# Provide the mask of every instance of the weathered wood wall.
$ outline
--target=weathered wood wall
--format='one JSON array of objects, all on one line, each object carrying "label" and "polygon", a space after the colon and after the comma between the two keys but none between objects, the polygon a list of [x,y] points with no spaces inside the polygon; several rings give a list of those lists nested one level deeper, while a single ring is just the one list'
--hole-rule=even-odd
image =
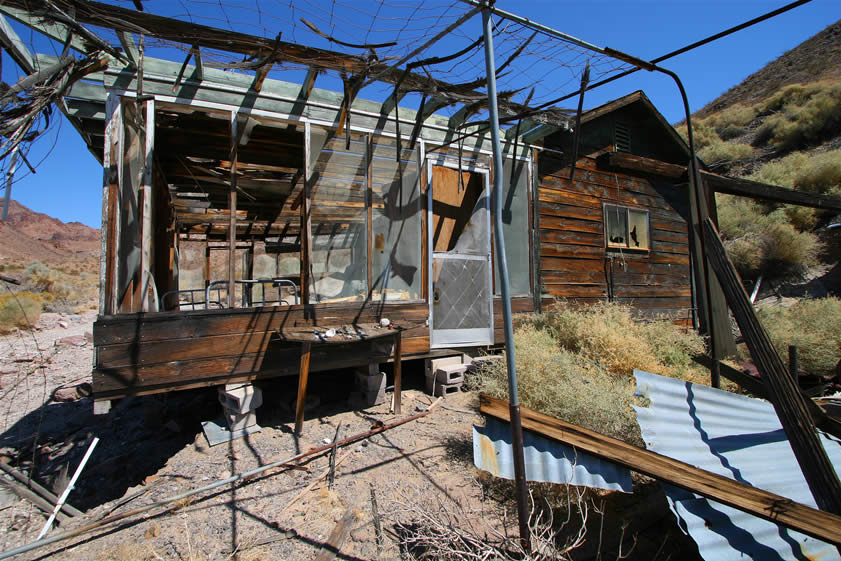
[{"label": "weathered wood wall", "polygon": [[[685,195],[681,188],[626,174],[599,170],[594,155],[579,158],[573,183],[569,181],[570,169],[562,160],[548,152],[542,152],[538,161],[538,200],[540,252],[539,276],[544,303],[548,304],[555,297],[586,303],[593,303],[610,299],[631,305],[647,316],[667,315],[674,320],[691,320],[692,307],[687,223],[678,210]],[[603,208],[604,202],[649,210],[651,247],[649,252],[606,250]]]},{"label": "weathered wood wall", "polygon": [[[107,399],[279,376],[297,375],[300,344],[283,342],[277,334],[279,330],[305,326],[334,326],[354,322],[373,322],[385,317],[396,323],[415,323],[421,326],[404,333],[402,352],[406,359],[430,355],[428,328],[423,325],[430,310],[426,302],[410,303],[370,303],[361,308],[359,304],[326,304],[156,313],[101,316],[94,325],[95,365],[92,375],[95,399]],[[390,355],[390,340],[342,345],[312,346],[311,371],[363,365],[373,361],[386,362]],[[501,307],[498,299],[495,303],[495,337],[497,345],[503,341]],[[532,298],[517,298],[511,303],[515,312],[533,311]]]}]

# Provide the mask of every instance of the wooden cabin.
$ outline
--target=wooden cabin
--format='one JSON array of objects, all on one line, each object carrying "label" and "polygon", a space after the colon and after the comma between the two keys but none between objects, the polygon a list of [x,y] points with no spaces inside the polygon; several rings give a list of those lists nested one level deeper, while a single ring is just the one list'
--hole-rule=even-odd
[{"label": "wooden cabin", "polygon": [[[208,71],[187,102],[172,94],[176,65],[147,59],[143,102],[136,102],[136,76],[128,70],[106,70],[103,79],[108,92],[103,160],[105,167],[101,315],[94,327],[94,392],[98,400],[298,373],[299,345],[282,340],[282,331],[387,320],[410,329],[403,334],[403,358],[432,356],[465,348],[488,348],[502,343],[502,321],[490,219],[491,153],[487,137],[445,146],[455,133],[446,117],[428,116],[415,139],[409,136],[416,112],[399,108],[403,136],[397,137],[396,117],[375,103],[355,100],[347,127],[338,126],[342,95],[303,86],[267,80],[246,112],[238,77]],[[533,145],[515,137],[504,144],[504,232],[515,312],[533,312],[559,298],[585,302],[617,299],[646,312],[691,324],[693,317],[684,187],[606,169],[600,157],[615,150],[685,164],[688,149],[640,91],[582,115],[579,153],[570,182],[572,131],[560,128]],[[388,361],[392,348],[372,342],[371,346],[315,347],[310,364],[313,371]]]},{"label": "wooden cabin", "polygon": [[[657,175],[657,166],[666,163],[685,166],[690,159],[689,148],[640,90],[614,101],[582,113],[576,155],[574,132],[558,131],[545,137],[537,161],[538,195],[534,211],[538,218],[539,279],[544,303],[550,298],[591,302],[605,300],[626,303],[648,317],[665,317],[689,325],[695,325],[695,307],[693,303],[688,230],[689,214],[688,190],[682,178],[665,179]],[[610,162],[611,154],[642,158],[649,162],[642,171],[622,170]]]},{"label": "wooden cabin", "polygon": [[[93,391],[97,400],[298,374],[301,346],[287,335],[384,321],[402,329],[402,356],[410,360],[502,344],[502,310],[491,219],[492,151],[489,135],[462,127],[481,104],[481,93],[388,67],[365,58],[287,43],[228,33],[113,6],[122,19],[111,21],[125,51],[109,57],[67,90],[60,107],[104,167],[100,315],[94,326]],[[579,123],[567,112],[550,109],[503,132],[503,228],[514,313],[538,312],[559,298],[585,303],[609,300],[625,302],[648,315],[696,325],[687,234],[686,145],[640,91],[582,114]],[[199,46],[253,55],[254,47],[310,69],[299,84],[266,78],[270,62],[251,75],[202,66]],[[387,362],[392,355],[391,338],[313,348],[309,368],[314,371]],[[177,42],[188,32],[202,36],[184,64],[141,55],[133,44],[131,24],[141,25],[156,37]],[[343,93],[315,87],[317,76],[326,70],[360,80],[373,72],[396,88],[383,104],[360,98],[355,81],[345,80]],[[66,30],[63,35],[23,9],[2,5],[0,12],[84,53],[93,48]],[[15,60],[25,70],[59,67],[57,57],[16,51]],[[419,107],[400,106],[400,86],[425,92]],[[527,109],[501,96],[501,111],[510,116]],[[461,104],[450,117],[434,113],[436,109]],[[77,12],[85,23],[99,22],[94,13]]]}]

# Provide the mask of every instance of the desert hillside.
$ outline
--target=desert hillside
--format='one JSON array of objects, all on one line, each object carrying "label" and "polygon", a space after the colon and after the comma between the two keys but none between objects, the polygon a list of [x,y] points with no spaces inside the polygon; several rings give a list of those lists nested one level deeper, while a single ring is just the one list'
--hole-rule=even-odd
[{"label": "desert hillside", "polygon": [[100,231],[77,222],[66,223],[42,213],[35,212],[12,199],[9,209],[8,218],[5,222],[0,221],[0,264],[8,266],[24,265],[29,261],[37,260],[46,263],[57,263],[99,255],[100,243]]},{"label": "desert hillside", "polygon": [[[711,171],[814,194],[841,196],[841,24],[840,20],[756,72],[696,113],[693,120],[698,155]],[[747,286],[762,278],[774,285],[810,283],[809,294],[813,296],[838,295],[841,291],[839,263],[841,256],[841,218],[836,213],[798,206],[774,204],[720,194],[716,196],[720,229],[729,253]],[[677,127],[685,131],[685,123]]]},{"label": "desert hillside", "polygon": [[769,97],[782,87],[793,84],[808,83],[817,81],[841,79],[841,19],[811,38],[781,56],[733,87],[698,111],[694,116],[702,118],[738,103],[752,104]]}]

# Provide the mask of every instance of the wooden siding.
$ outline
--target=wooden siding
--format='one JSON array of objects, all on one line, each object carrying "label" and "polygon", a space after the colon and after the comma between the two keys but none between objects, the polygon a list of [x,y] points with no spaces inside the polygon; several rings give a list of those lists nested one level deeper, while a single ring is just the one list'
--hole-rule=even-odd
[{"label": "wooden siding", "polygon": [[[622,173],[606,172],[598,168],[594,157],[583,157],[577,163],[574,183],[569,182],[569,168],[555,156],[544,152],[538,159],[538,198],[540,258],[539,275],[544,303],[548,304],[554,299],[567,299],[586,304],[611,299],[634,306],[647,316],[667,315],[674,320],[690,320],[692,306],[687,222],[675,208],[674,199],[681,196],[678,188],[660,185],[654,186],[649,180]],[[648,209],[651,246],[650,251],[609,251],[605,248],[603,203]]]},{"label": "wooden siding", "polygon": [[[403,334],[403,356],[408,359],[438,354],[429,349],[429,329],[424,324],[430,310],[425,302],[409,303],[369,303],[360,309],[360,305],[328,304],[290,306],[101,316],[94,325],[95,366],[92,374],[95,399],[108,399],[280,376],[297,375],[300,344],[283,342],[276,332],[290,327],[337,325],[348,323],[377,321],[384,316],[396,323],[414,323],[420,326]],[[311,371],[320,371],[389,361],[391,340],[380,340],[375,342],[312,347]],[[494,309],[495,344],[503,343],[501,303],[496,298]],[[533,312],[533,301],[529,296],[512,300],[512,308],[515,313]]]}]

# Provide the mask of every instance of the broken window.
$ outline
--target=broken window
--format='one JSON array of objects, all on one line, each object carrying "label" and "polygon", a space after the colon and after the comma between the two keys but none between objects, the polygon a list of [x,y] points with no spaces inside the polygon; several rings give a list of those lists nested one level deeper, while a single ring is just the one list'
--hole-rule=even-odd
[{"label": "broken window", "polygon": [[403,149],[398,163],[396,147],[391,139],[377,138],[373,146],[371,166],[372,203],[372,274],[371,283],[374,298],[385,300],[420,299],[422,287],[421,256],[421,220],[422,202],[416,150]]},{"label": "broken window", "polygon": [[364,300],[367,294],[367,179],[366,136],[347,132],[350,138],[336,136],[334,131],[313,126],[311,130],[310,172],[311,176],[311,237],[312,249],[310,302],[330,302]]},{"label": "broken window", "polygon": [[604,208],[606,241],[607,248],[641,250],[648,250],[650,247],[648,211],[642,209],[606,204]]}]

